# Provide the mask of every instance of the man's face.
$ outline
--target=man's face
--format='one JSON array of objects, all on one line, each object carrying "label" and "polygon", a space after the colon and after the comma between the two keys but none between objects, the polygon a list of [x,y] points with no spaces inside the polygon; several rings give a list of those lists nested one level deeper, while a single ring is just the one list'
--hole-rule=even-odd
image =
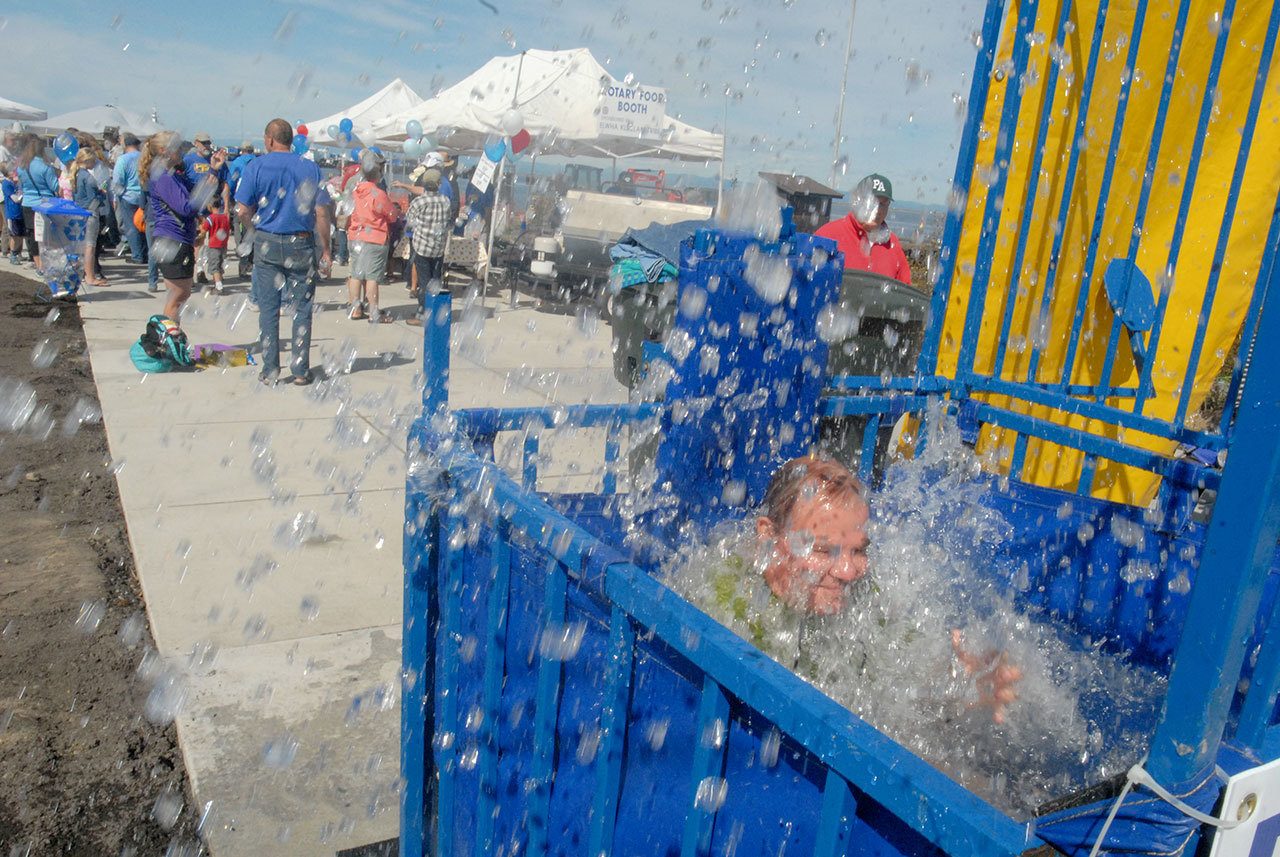
[{"label": "man's face", "polygon": [[193,147],[201,157],[208,158],[212,152],[212,147],[210,142],[204,141],[193,141]]},{"label": "man's face", "polygon": [[771,538],[774,544],[774,559],[764,575],[771,590],[788,604],[818,615],[829,615],[839,612],[845,605],[849,585],[865,576],[868,570],[867,549],[869,541],[866,531],[869,515],[868,505],[855,495],[847,498],[802,497],[794,505],[784,531],[779,534],[770,519],[761,518],[758,527],[761,535]]}]

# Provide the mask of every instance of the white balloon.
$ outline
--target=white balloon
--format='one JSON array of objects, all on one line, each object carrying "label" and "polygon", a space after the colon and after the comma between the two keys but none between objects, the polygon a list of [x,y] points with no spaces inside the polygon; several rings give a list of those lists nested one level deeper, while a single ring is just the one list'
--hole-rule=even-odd
[{"label": "white balloon", "polygon": [[504,132],[508,136],[513,136],[521,131],[524,127],[524,118],[521,112],[517,109],[511,108],[504,113],[501,120],[501,126]]}]

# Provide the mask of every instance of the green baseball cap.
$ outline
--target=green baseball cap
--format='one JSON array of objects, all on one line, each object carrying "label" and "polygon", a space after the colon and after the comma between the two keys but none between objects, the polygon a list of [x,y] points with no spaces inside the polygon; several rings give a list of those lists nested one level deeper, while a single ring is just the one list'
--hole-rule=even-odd
[{"label": "green baseball cap", "polygon": [[888,199],[892,202],[893,198],[892,185],[889,179],[880,174],[870,174],[860,181],[860,185],[868,186],[876,196]]}]

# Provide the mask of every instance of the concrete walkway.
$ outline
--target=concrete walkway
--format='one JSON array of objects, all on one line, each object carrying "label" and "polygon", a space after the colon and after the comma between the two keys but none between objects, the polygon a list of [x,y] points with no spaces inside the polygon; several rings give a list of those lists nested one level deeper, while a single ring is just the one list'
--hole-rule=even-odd
[{"label": "concrete walkway", "polygon": [[[395,836],[398,829],[398,759],[404,438],[421,398],[421,328],[348,321],[342,309],[346,288],[336,279],[318,289],[311,362],[329,378],[308,388],[262,386],[254,366],[169,375],[142,375],[127,356],[150,314],[162,311],[163,296],[146,292],[144,269],[112,261],[105,268],[113,286],[82,294],[80,305],[127,524],[161,662],[150,667],[158,682],[151,707],[174,714],[197,805],[185,810],[206,815],[202,831],[214,855],[316,855]],[[625,401],[626,391],[612,378],[609,325],[531,305],[509,309],[505,293],[490,318],[455,301],[451,406]],[[247,284],[230,279],[228,297],[197,292],[184,313],[183,326],[193,343],[250,344],[257,340],[257,312],[246,305]],[[543,446],[545,478],[584,489],[600,477],[580,461],[600,461],[600,437],[581,435]],[[413,311],[403,284],[384,287],[383,306],[403,320]]]}]

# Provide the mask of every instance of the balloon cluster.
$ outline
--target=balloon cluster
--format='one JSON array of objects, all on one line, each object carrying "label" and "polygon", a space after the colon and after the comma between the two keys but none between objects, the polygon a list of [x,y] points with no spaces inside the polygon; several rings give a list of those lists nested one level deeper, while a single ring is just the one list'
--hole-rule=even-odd
[{"label": "balloon cluster", "polygon": [[76,137],[64,131],[55,138],[53,144],[53,148],[55,155],[62,164],[66,165],[71,163],[79,152],[79,143]]},{"label": "balloon cluster", "polygon": [[492,135],[486,141],[484,148],[485,155],[490,161],[498,162],[508,155],[514,159],[528,147],[531,142],[531,136],[524,126],[524,117],[518,109],[512,108],[505,112],[500,121],[500,128],[505,136]]},{"label": "balloon cluster", "polygon": [[354,122],[349,118],[342,118],[338,124],[331,124],[326,128],[326,132],[329,138],[334,141],[340,146],[345,148],[353,143],[353,134]]},{"label": "balloon cluster", "polygon": [[309,130],[306,124],[299,122],[296,127],[291,146],[293,153],[300,156],[305,154],[309,149]]},{"label": "balloon cluster", "polygon": [[424,130],[421,122],[415,119],[411,119],[406,123],[405,130],[407,139],[403,145],[404,154],[411,158],[417,158],[425,155],[434,149],[434,145],[431,140],[424,135]]}]

